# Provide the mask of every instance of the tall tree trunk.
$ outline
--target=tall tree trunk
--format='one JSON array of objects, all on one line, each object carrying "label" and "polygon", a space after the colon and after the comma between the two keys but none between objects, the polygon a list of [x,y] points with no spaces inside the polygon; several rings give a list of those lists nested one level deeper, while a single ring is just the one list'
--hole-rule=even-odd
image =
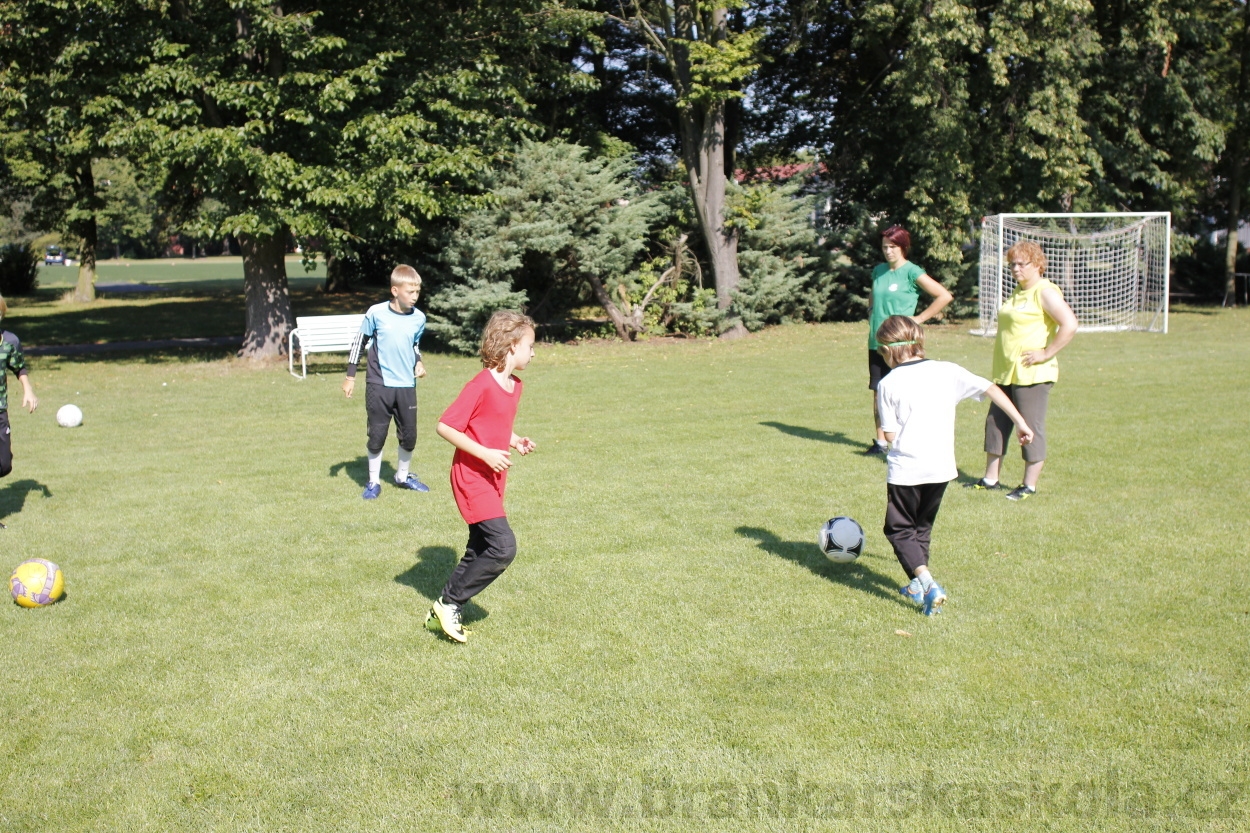
[{"label": "tall tree trunk", "polygon": [[[96,277],[96,248],[98,240],[98,223],[93,211],[88,216],[73,223],[71,229],[79,241],[79,263],[77,280],[73,295],[73,301],[87,303],[96,301],[95,281]],[[94,176],[89,158],[79,168],[76,176],[78,192],[84,203],[90,205],[94,203],[95,196]]]},{"label": "tall tree trunk", "polygon": [[1235,277],[1239,227],[1241,218],[1241,198],[1244,187],[1246,155],[1246,131],[1250,129],[1250,106],[1245,99],[1250,93],[1250,2],[1243,6],[1241,39],[1239,53],[1239,76],[1236,95],[1234,127],[1229,137],[1227,151],[1230,162],[1230,197],[1227,227],[1225,267],[1226,287],[1224,299],[1225,305],[1235,306],[1237,302]]},{"label": "tall tree trunk", "polygon": [[343,258],[327,253],[325,257],[326,265],[326,276],[324,287],[325,293],[341,293],[350,290],[349,282],[343,267],[344,263]]},{"label": "tall tree trunk", "polygon": [[80,227],[79,242],[79,253],[80,257],[77,281],[72,299],[77,302],[89,303],[96,301],[96,262],[97,224],[93,215],[89,220],[83,221]]},{"label": "tall tree trunk", "polygon": [[[737,228],[725,227],[724,212],[732,150],[728,147],[729,135],[726,116],[727,104],[723,98],[706,103],[691,104],[679,108],[683,158],[687,168],[688,180],[697,219],[706,243],[716,291],[718,309],[725,310],[730,307],[740,278],[737,253],[739,238]],[[712,30],[708,41],[714,44],[728,36],[728,12],[724,7],[711,11]],[[687,56],[681,48],[675,51],[674,72],[678,75],[690,73]],[[679,3],[678,31],[683,33],[694,13]],[[740,321],[724,335],[734,337],[746,334]],[[691,78],[681,79],[681,86],[687,90],[692,89]]]},{"label": "tall tree trunk", "polygon": [[294,324],[285,265],[285,247],[287,231],[284,226],[275,235],[264,237],[241,233],[238,238],[243,257],[245,284],[246,328],[239,357],[254,360],[272,359],[286,354],[288,335]]},{"label": "tall tree trunk", "polygon": [[725,228],[723,212],[725,205],[728,178],[725,173],[725,107],[722,103],[700,108],[699,112],[688,110],[681,112],[684,160],[687,168],[688,180],[697,219],[706,242],[716,290],[718,308],[726,309],[732,304],[732,294],[738,286],[739,276],[737,253],[738,233],[737,228]]}]

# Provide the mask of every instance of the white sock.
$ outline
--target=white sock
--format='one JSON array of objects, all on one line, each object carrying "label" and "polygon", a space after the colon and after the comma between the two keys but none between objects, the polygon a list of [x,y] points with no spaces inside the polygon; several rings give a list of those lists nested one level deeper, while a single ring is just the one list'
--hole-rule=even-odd
[{"label": "white sock", "polygon": [[983,477],[982,482],[987,486],[992,486],[997,485],[998,481],[997,479],[992,480],[987,477]]},{"label": "white sock", "polygon": [[380,450],[377,454],[370,452],[368,454],[368,470],[369,484],[380,484],[380,471],[382,459],[382,454]]},{"label": "white sock", "polygon": [[916,578],[920,583],[922,588],[926,591],[935,583],[930,573],[928,571],[916,574]]},{"label": "white sock", "polygon": [[400,448],[398,454],[398,466],[395,481],[398,483],[402,483],[408,479],[411,460],[413,455],[413,451]]}]

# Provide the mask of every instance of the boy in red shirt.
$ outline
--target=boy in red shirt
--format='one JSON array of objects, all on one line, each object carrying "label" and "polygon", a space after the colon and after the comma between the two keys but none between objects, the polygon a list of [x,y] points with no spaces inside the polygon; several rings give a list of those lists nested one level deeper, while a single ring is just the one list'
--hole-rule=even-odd
[{"label": "boy in red shirt", "polygon": [[528,437],[520,437],[512,431],[523,383],[511,373],[525,369],[534,355],[535,328],[533,320],[522,314],[501,309],[492,316],[484,329],[481,356],[484,369],[470,380],[440,418],[436,433],[456,447],[450,478],[458,509],[470,528],[466,551],[425,620],[428,628],[436,622],[448,637],[463,644],[468,639],[460,621],[463,605],[499,577],[516,556],[516,539],[506,519],[503,503],[508,468],[512,465],[510,447],[525,456],[537,447]]}]

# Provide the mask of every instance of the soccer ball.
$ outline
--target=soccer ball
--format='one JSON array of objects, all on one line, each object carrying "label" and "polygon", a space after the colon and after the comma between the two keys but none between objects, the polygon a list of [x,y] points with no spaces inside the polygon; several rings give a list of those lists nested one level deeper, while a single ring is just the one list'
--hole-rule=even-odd
[{"label": "soccer ball", "polygon": [[15,601],[23,607],[33,608],[48,605],[56,601],[62,596],[64,589],[64,579],[62,571],[56,564],[46,560],[36,558],[27,560],[17,566],[10,578],[11,593]]},{"label": "soccer ball", "polygon": [[80,426],[82,422],[83,416],[81,409],[75,405],[71,404],[66,404],[59,409],[56,414],[56,422],[62,427],[70,428]]},{"label": "soccer ball", "polygon": [[830,561],[836,563],[851,563],[861,554],[865,539],[863,531],[859,524],[851,518],[840,516],[828,520],[821,528],[818,541],[821,549]]}]

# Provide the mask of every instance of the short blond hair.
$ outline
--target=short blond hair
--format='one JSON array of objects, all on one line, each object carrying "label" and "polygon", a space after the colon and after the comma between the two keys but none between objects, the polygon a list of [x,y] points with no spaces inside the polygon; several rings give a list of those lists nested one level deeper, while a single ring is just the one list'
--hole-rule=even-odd
[{"label": "short blond hair", "polygon": [[1043,250],[1037,243],[1027,240],[1022,240],[1010,247],[1006,253],[1009,260],[1018,254],[1027,257],[1029,263],[1037,265],[1039,269],[1039,274],[1045,274],[1047,259]]},{"label": "short blond hair", "polygon": [[906,361],[917,358],[924,358],[924,329],[909,316],[894,315],[887,317],[878,329],[876,337],[879,344],[878,351],[892,368]]},{"label": "short blond hair", "polygon": [[422,281],[420,276],[416,269],[406,264],[400,264],[395,267],[391,273],[390,282],[392,287],[408,284],[415,284],[419,289]]},{"label": "short blond hair", "polygon": [[483,366],[489,369],[502,370],[506,365],[506,358],[509,350],[523,338],[527,330],[534,331],[536,326],[532,318],[522,313],[509,310],[498,310],[493,314],[484,328],[480,353]]}]

